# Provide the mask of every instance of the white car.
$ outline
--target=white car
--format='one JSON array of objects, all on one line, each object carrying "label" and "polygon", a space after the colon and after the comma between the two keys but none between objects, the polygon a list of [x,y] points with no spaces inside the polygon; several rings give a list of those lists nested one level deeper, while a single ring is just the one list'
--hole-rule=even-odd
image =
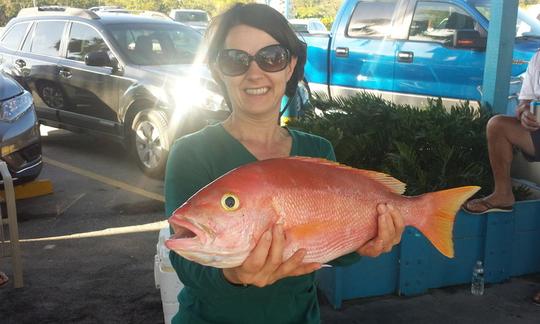
[{"label": "white car", "polygon": [[299,33],[316,34],[330,34],[326,27],[319,19],[315,18],[308,18],[306,19],[289,19],[289,22],[295,32]]},{"label": "white car", "polygon": [[540,17],[540,4],[535,4],[537,5],[532,5],[527,7],[524,11],[530,16],[536,19],[539,19]]},{"label": "white car", "polygon": [[169,14],[172,19],[176,21],[187,25],[201,32],[203,32],[207,27],[209,23],[210,19],[209,13],[203,10],[191,9],[172,9]]}]

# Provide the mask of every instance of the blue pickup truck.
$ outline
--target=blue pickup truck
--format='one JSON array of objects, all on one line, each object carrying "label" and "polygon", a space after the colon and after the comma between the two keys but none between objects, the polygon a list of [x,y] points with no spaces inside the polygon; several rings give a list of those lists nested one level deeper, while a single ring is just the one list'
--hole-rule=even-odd
[{"label": "blue pickup truck", "polygon": [[[420,105],[429,97],[441,97],[445,104],[453,104],[460,100],[480,101],[486,53],[485,49],[490,15],[491,0],[344,0],[339,10],[329,35],[303,35],[308,47],[308,56],[305,75],[312,91],[321,91],[333,97],[350,95],[360,90],[374,92],[394,102]],[[517,79],[526,69],[528,61],[540,46],[540,23],[519,10],[513,58],[512,77]]]}]

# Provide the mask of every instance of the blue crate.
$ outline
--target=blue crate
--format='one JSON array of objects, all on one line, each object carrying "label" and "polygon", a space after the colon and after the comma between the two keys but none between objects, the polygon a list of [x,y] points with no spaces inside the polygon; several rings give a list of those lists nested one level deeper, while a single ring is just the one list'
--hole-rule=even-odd
[{"label": "blue crate", "polygon": [[377,258],[363,258],[357,263],[347,267],[324,268],[318,271],[317,278],[320,288],[334,307],[339,308],[343,300],[396,293],[402,295],[415,295],[425,293],[428,289],[468,283],[471,279],[472,268],[477,260],[483,260],[486,283],[497,283],[519,275],[540,272],[540,200],[517,202],[512,213],[490,213],[482,215],[474,215],[461,211],[457,214],[453,233],[455,256],[452,260],[445,257],[437,251],[425,237],[415,228],[407,227],[403,235],[401,244],[395,247],[392,251]]}]

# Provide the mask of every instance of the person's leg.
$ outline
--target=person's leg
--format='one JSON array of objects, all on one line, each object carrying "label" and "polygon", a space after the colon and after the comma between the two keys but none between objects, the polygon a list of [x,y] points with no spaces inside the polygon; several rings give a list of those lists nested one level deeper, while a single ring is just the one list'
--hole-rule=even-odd
[{"label": "person's leg", "polygon": [[0,271],[0,287],[4,286],[9,280],[9,279],[5,273]]},{"label": "person's leg", "polygon": [[488,122],[486,132],[489,156],[491,166],[494,180],[494,192],[485,198],[472,200],[465,204],[465,209],[472,212],[483,212],[494,207],[505,207],[501,210],[508,209],[514,202],[514,198],[512,190],[510,171],[513,155],[513,146],[516,146],[528,155],[535,156],[535,150],[533,142],[531,138],[530,132],[523,128],[517,119],[509,116],[498,115],[491,118]]}]

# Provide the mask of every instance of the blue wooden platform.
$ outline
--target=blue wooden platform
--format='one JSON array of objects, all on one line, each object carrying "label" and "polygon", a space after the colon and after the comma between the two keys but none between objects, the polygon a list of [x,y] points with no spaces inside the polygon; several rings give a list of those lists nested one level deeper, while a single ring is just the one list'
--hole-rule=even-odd
[{"label": "blue wooden platform", "polygon": [[484,264],[486,283],[494,283],[501,282],[515,276],[540,272],[540,200],[517,202],[512,213],[491,213],[480,215],[474,215],[461,211],[457,215],[453,233],[454,237],[455,258],[449,259],[440,254],[420,232],[411,227],[407,227],[403,235],[401,243],[390,252],[377,258],[363,258],[356,264],[346,267],[323,268],[317,272],[318,285],[334,308],[339,308],[343,300],[356,298],[389,294],[414,295],[425,293],[428,289],[468,283],[471,279],[472,269],[477,260],[482,260]]}]

